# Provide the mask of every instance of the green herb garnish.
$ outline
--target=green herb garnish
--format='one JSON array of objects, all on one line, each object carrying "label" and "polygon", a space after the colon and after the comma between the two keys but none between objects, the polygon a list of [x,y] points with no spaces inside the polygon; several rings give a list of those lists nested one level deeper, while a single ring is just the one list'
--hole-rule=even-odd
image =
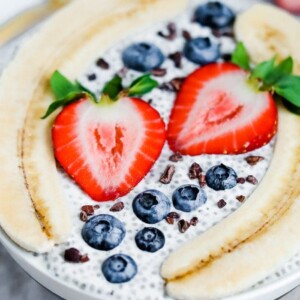
[{"label": "green herb garnish", "polygon": [[112,103],[116,101],[120,98],[126,96],[141,96],[151,91],[158,86],[157,82],[151,78],[150,74],[143,75],[134,80],[128,88],[124,88],[122,84],[122,80],[120,76],[116,75],[110,81],[106,83],[103,89],[100,99],[97,98],[93,93],[83,86],[78,82],[73,83],[58,71],[56,71],[52,74],[50,82],[51,89],[55,97],[55,101],[51,104],[42,119],[45,119],[57,109],[80,99],[85,98],[90,98],[93,102],[101,104],[104,103]]},{"label": "green herb garnish", "polygon": [[284,101],[290,103],[285,106],[295,113],[299,113],[300,105],[300,76],[296,76],[292,74],[293,68],[293,61],[292,57],[288,57],[277,65],[275,57],[270,60],[261,63],[252,68],[251,67],[249,55],[243,43],[238,43],[235,50],[232,55],[232,62],[242,68],[250,72],[249,81],[251,83],[260,91],[268,91],[276,94],[284,98]]}]

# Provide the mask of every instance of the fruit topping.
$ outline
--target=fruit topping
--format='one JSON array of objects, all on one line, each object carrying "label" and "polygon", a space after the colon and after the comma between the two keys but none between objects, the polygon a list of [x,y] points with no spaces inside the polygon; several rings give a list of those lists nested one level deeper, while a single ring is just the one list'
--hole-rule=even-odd
[{"label": "fruit topping", "polygon": [[137,217],[144,222],[150,224],[154,224],[159,222],[165,218],[170,211],[171,203],[169,199],[161,192],[156,190],[148,190],[139,194],[134,198],[132,206],[133,206],[133,210]]},{"label": "fruit topping", "polygon": [[205,191],[201,188],[195,185],[193,185],[187,184],[180,187],[175,190],[172,197],[174,207],[179,210],[186,212],[190,212],[195,210],[207,202],[207,197]]},{"label": "fruit topping", "polygon": [[165,141],[165,126],[158,112],[147,103],[132,96],[145,94],[157,86],[157,82],[151,79],[149,74],[136,79],[127,89],[123,89],[121,78],[117,75],[105,85],[100,101],[90,93],[75,84],[71,83],[56,71],[52,78],[52,88],[58,99],[49,108],[45,116],[47,116],[60,106],[65,106],[61,113],[56,117],[52,130],[52,137],[55,156],[63,168],[90,197],[97,201],[103,201],[114,200],[128,193],[148,172],[160,154]]},{"label": "fruit topping", "polygon": [[185,57],[192,62],[196,63],[194,64],[205,65],[214,62],[220,57],[220,45],[215,42],[213,42],[210,38],[206,37],[201,37],[197,38],[186,41],[183,51]]},{"label": "fruit topping", "polygon": [[135,239],[136,244],[138,248],[144,251],[153,253],[159,250],[163,247],[165,243],[165,239],[164,235],[159,229],[152,227],[145,227],[140,231],[136,234]]},{"label": "fruit topping", "polygon": [[215,2],[208,2],[199,6],[196,10],[194,16],[194,20],[204,26],[207,26],[213,29],[218,29],[231,26],[234,22],[235,16],[233,12],[229,7],[224,4],[217,1],[213,1]]},{"label": "fruit topping", "polygon": [[275,3],[282,8],[287,10],[291,12],[291,13],[300,14],[300,5],[299,1],[295,0],[275,0]]},{"label": "fruit topping", "polygon": [[231,168],[223,164],[221,164],[213,167],[208,170],[206,174],[206,182],[209,187],[217,191],[222,190],[231,189],[236,186],[237,182],[237,175],[235,171]]},{"label": "fruit topping", "polygon": [[210,154],[230,154],[241,153],[258,148],[269,142],[276,132],[277,128],[277,111],[275,103],[270,93],[257,91],[250,85],[248,75],[245,71],[230,63],[215,63],[203,67],[197,70],[186,79],[181,88],[174,105],[171,115],[167,135],[170,148],[175,152],[180,152],[181,154],[196,155],[205,153]]},{"label": "fruit topping", "polygon": [[107,281],[111,283],[124,283],[130,281],[137,273],[138,269],[137,265],[133,259],[129,256],[122,254],[116,254],[112,256],[111,256],[104,261],[101,268],[103,274]]},{"label": "fruit topping", "polygon": [[121,243],[125,236],[125,229],[123,224],[118,219],[113,216],[104,214],[100,214],[93,217],[88,220],[85,224],[82,229],[82,237],[87,244],[93,248],[100,250],[106,251],[111,250],[117,247]]},{"label": "fruit topping", "polygon": [[142,42],[140,43],[136,43],[131,45],[124,50],[122,55],[123,63],[127,68],[142,72],[146,72],[156,68],[160,66],[163,62],[165,58],[163,54],[159,48],[155,45],[150,43]]}]

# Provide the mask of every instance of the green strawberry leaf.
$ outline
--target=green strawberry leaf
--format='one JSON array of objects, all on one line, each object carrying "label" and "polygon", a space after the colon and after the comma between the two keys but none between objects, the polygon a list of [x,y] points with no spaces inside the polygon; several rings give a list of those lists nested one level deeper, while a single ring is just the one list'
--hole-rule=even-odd
[{"label": "green strawberry leaf", "polygon": [[276,84],[279,80],[287,75],[291,75],[292,74],[293,66],[293,59],[290,57],[289,57],[284,60],[280,62],[277,66],[273,68],[269,74],[264,78],[263,79],[266,85],[272,85]]},{"label": "green strawberry leaf", "polygon": [[107,82],[103,89],[102,93],[108,96],[109,96],[110,99],[114,101],[117,100],[117,97],[122,90],[123,90],[122,81],[121,77],[117,75],[116,75],[108,82]]},{"label": "green strawberry leaf", "polygon": [[41,119],[45,119],[46,118],[50,115],[57,109],[71,103],[76,101],[82,98],[88,97],[90,95],[85,92],[70,92],[67,97],[64,98],[60,100],[58,100],[52,103],[47,110],[45,114]]},{"label": "green strawberry leaf", "polygon": [[296,107],[300,107],[300,76],[288,75],[287,75],[283,77],[273,86],[273,88],[276,93],[284,98],[292,104],[296,106]]},{"label": "green strawberry leaf", "polygon": [[68,94],[75,92],[79,92],[80,88],[75,84],[71,82],[63,75],[58,71],[55,71],[52,75],[50,81],[50,83],[51,89],[57,101],[58,100],[62,99],[68,96]]},{"label": "green strawberry leaf", "polygon": [[243,69],[249,71],[251,70],[250,65],[250,58],[248,53],[243,43],[241,42],[239,42],[236,47],[233,53],[231,58],[231,62],[237,65]]},{"label": "green strawberry leaf", "polygon": [[275,62],[275,58],[271,59],[273,60],[266,61],[259,64],[255,66],[255,67],[252,72],[251,76],[252,76],[259,79],[264,80],[267,78],[274,69]]},{"label": "green strawberry leaf", "polygon": [[133,81],[129,87],[128,92],[128,96],[141,96],[152,91],[152,90],[158,86],[158,82],[152,79],[150,74],[147,74],[140,77]]}]

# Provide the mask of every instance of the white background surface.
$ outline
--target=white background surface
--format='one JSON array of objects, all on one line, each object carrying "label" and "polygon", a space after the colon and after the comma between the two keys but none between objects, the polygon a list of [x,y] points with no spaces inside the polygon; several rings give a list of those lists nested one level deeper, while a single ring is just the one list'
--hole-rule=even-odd
[{"label": "white background surface", "polygon": [[[2,246],[0,244],[0,300],[59,300],[60,298],[56,296],[41,286],[28,276],[13,260]],[[43,2],[43,0],[0,0],[0,24],[5,22],[14,15],[30,7]],[[300,288],[298,288],[282,298],[280,300],[300,300]],[[260,300],[264,299],[256,299]]]}]

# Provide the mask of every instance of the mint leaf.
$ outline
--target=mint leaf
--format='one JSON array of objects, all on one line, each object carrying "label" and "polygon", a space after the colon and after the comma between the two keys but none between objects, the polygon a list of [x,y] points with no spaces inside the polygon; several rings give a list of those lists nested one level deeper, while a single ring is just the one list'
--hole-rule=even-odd
[{"label": "mint leaf", "polygon": [[275,58],[271,59],[273,60],[266,61],[261,63],[257,65],[256,66],[252,72],[251,76],[252,76],[259,79],[264,80],[269,76],[274,69],[275,62]]},{"label": "mint leaf", "polygon": [[123,90],[122,81],[121,77],[117,75],[116,75],[108,82],[107,82],[103,89],[103,94],[108,95],[111,100],[116,100],[117,97],[119,93]]},{"label": "mint leaf", "polygon": [[233,53],[231,58],[231,62],[248,71],[250,71],[251,70],[250,65],[250,58],[248,53],[243,43],[241,42],[239,42],[236,47]]},{"label": "mint leaf", "polygon": [[79,87],[74,84],[71,82],[63,75],[58,71],[55,71],[52,75],[50,81],[50,83],[51,89],[57,100],[60,100],[68,96],[68,94],[72,93],[73,92],[78,92],[80,91]]},{"label": "mint leaf", "polygon": [[128,90],[128,96],[141,96],[147,93],[148,93],[158,86],[158,82],[152,79],[150,74],[146,74],[138,78],[132,82]]},{"label": "mint leaf", "polygon": [[264,77],[265,84],[269,85],[273,85],[282,78],[287,75],[289,75],[292,73],[293,67],[293,59],[290,57],[287,58],[279,63],[266,77],[265,79]]},{"label": "mint leaf", "polygon": [[98,103],[97,97],[94,93],[84,86],[78,81],[75,82],[76,85],[80,91],[88,93],[91,97],[95,103]]},{"label": "mint leaf", "polygon": [[280,79],[273,87],[275,92],[297,107],[300,107],[300,76],[286,75]]},{"label": "mint leaf", "polygon": [[88,94],[84,92],[72,92],[68,94],[68,96],[60,100],[58,100],[52,103],[49,107],[45,114],[41,119],[45,119],[46,118],[50,115],[57,109],[60,107],[64,106],[80,99],[88,96]]}]

